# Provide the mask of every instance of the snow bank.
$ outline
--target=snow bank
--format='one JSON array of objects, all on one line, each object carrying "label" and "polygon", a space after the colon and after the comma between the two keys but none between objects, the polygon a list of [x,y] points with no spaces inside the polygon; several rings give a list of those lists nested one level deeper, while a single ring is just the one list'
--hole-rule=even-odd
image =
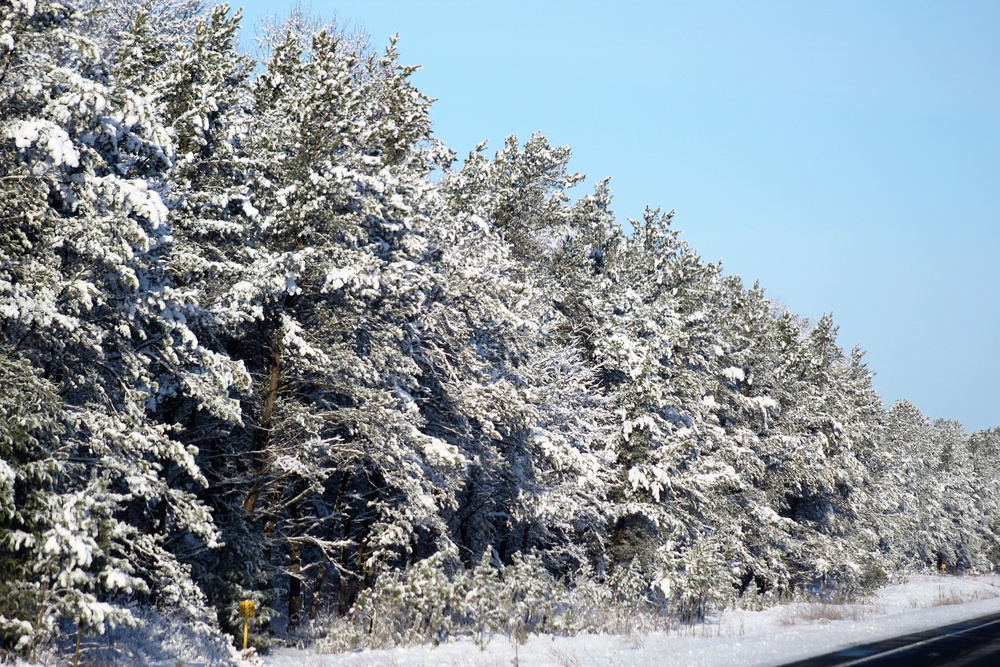
[{"label": "snow bank", "polygon": [[[702,667],[778,665],[856,645],[929,629],[1000,611],[1000,577],[962,577],[924,575],[912,577],[907,583],[885,587],[865,603],[850,605],[787,604],[762,611],[730,611],[714,617],[708,623],[665,634],[624,636],[606,635],[581,635],[573,637],[534,636],[518,649],[519,664],[532,667],[597,666],[659,667],[664,664],[679,664]],[[469,639],[434,647],[424,646],[387,650],[369,650],[322,656],[306,650],[279,649],[263,659],[266,667],[446,667],[462,665],[488,667],[513,664],[516,649],[504,638],[497,637],[481,653]]]}]

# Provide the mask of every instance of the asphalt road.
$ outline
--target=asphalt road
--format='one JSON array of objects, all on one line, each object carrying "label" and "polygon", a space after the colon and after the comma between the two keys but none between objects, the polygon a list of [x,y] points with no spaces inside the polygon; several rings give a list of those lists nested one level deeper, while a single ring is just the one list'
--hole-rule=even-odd
[{"label": "asphalt road", "polygon": [[951,625],[870,644],[857,646],[820,656],[787,664],[782,667],[1000,667],[1000,614],[994,614]]}]

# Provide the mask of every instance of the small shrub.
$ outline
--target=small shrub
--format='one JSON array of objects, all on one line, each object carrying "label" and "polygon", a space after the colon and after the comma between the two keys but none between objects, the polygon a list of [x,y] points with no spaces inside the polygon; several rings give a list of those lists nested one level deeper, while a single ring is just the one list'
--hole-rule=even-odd
[{"label": "small shrub", "polygon": [[939,586],[937,596],[929,602],[922,604],[915,600],[911,601],[911,606],[915,608],[956,605],[983,599],[992,599],[1000,596],[998,593],[991,591],[981,591],[977,590],[969,593],[962,593],[952,590],[946,592],[942,586]]},{"label": "small shrub", "polygon": [[827,623],[840,620],[861,620],[873,614],[875,610],[873,606],[851,603],[837,603],[822,601],[816,602],[800,603],[790,607],[779,623],[784,626],[790,626],[805,623]]}]

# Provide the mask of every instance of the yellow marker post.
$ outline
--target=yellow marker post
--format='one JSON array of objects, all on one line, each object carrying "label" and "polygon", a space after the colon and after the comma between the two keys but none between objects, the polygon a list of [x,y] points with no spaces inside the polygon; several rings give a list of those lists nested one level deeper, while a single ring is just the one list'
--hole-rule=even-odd
[{"label": "yellow marker post", "polygon": [[238,607],[239,614],[244,620],[244,641],[243,650],[246,651],[248,647],[248,632],[249,620],[255,616],[255,602],[251,600],[244,600],[239,602]]}]

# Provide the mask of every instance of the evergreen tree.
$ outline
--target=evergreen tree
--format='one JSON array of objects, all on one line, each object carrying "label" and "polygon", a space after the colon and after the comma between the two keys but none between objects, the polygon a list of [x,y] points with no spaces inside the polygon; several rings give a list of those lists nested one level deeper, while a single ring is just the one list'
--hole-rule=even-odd
[{"label": "evergreen tree", "polygon": [[0,341],[4,356],[21,368],[12,381],[33,382],[59,406],[59,425],[18,444],[33,443],[34,474],[45,483],[45,504],[15,494],[14,533],[3,536],[5,547],[26,565],[19,588],[34,595],[24,605],[31,620],[14,627],[16,645],[35,644],[50,637],[59,619],[72,619],[88,631],[102,631],[110,623],[134,622],[125,602],[132,597],[185,610],[196,625],[210,626],[201,594],[176,556],[194,545],[215,546],[216,532],[208,510],[192,492],[205,482],[194,460],[195,451],[175,438],[173,423],[163,419],[165,406],[183,395],[220,419],[235,420],[239,406],[227,396],[240,368],[200,344],[185,322],[197,310],[191,299],[168,280],[164,264],[173,243],[161,191],[174,154],[170,139],[147,102],[132,91],[91,77],[99,54],[78,31],[80,15],[61,4],[40,2],[3,5],[2,25],[9,26],[12,46],[2,54],[5,84],[0,95],[3,236],[0,244]]},{"label": "evergreen tree", "polygon": [[[593,374],[570,333],[574,325],[561,310],[575,295],[559,283],[569,277],[558,272],[581,260],[581,249],[568,250],[580,240],[580,231],[606,221],[589,198],[571,208],[563,191],[580,180],[567,172],[568,150],[553,148],[538,134],[521,148],[512,136],[491,161],[482,155],[483,145],[467,159],[462,168],[441,180],[444,198],[428,232],[439,248],[436,299],[429,305],[421,363],[429,397],[425,410],[435,434],[458,447],[467,461],[459,507],[449,523],[467,566],[490,545],[495,545],[502,560],[508,563],[515,553],[539,549],[556,570],[568,571],[591,559],[603,533],[607,454],[603,435],[608,417]],[[591,263],[583,249],[581,266]]]},{"label": "evergreen tree", "polygon": [[255,118],[245,146],[253,171],[249,182],[258,231],[252,239],[254,257],[238,287],[246,317],[230,330],[232,354],[245,361],[257,380],[255,398],[245,406],[249,427],[234,442],[250,455],[241,504],[252,534],[263,538],[255,558],[266,571],[286,573],[287,623],[297,626],[304,610],[306,572],[313,572],[313,615],[327,569],[334,575],[344,609],[362,586],[370,585],[379,566],[407,557],[419,542],[443,539],[445,529],[437,509],[449,501],[448,472],[458,460],[452,448],[421,431],[423,423],[412,403],[416,368],[408,358],[413,336],[409,325],[425,301],[426,280],[421,268],[427,243],[414,229],[424,212],[423,196],[434,157],[423,145],[429,142],[428,100],[407,82],[414,68],[401,67],[393,44],[381,55],[352,52],[349,39],[333,28],[318,31],[304,50],[304,36],[289,30],[274,45],[252,92]]}]

